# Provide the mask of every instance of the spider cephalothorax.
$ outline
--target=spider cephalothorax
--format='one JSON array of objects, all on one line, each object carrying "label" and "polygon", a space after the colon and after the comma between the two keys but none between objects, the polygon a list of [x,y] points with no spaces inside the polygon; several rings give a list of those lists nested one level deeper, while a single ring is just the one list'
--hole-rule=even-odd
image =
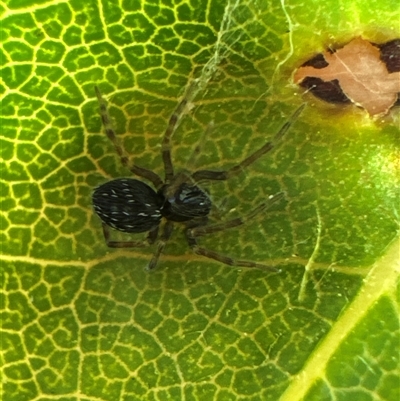
[{"label": "spider cephalothorax", "polygon": [[162,209],[163,216],[169,220],[177,222],[183,222],[198,218],[204,218],[210,213],[212,204],[208,194],[202,189],[191,181],[190,176],[185,173],[178,173],[174,178],[170,184],[163,185],[159,191],[159,195],[165,200]]},{"label": "spider cephalothorax", "polygon": [[197,170],[192,173],[184,172],[174,173],[171,155],[170,139],[187,102],[186,97],[180,102],[171,117],[164,135],[162,150],[165,174],[164,180],[152,171],[129,163],[129,159],[118,142],[110,121],[105,103],[97,86],[96,93],[100,106],[101,116],[107,135],[113,143],[122,163],[134,174],[152,182],[154,189],[142,181],[130,178],[121,178],[108,181],[95,189],[92,198],[94,209],[103,224],[103,231],[106,242],[109,247],[117,248],[143,246],[143,241],[111,241],[109,227],[122,232],[133,233],[148,232],[147,238],[148,244],[157,241],[160,224],[164,218],[165,223],[152,259],[148,266],[149,270],[154,269],[163,250],[172,232],[174,222],[183,223],[186,227],[185,233],[188,244],[195,253],[221,262],[233,266],[253,267],[276,271],[278,269],[256,262],[233,259],[198,245],[197,238],[205,235],[241,225],[282,198],[282,192],[273,195],[246,216],[217,224],[208,224],[207,219],[213,203],[207,193],[198,185],[198,181],[211,180],[225,180],[240,173],[243,168],[251,164],[266,153],[272,150],[301,112],[304,106],[299,107],[288,122],[286,122],[273,139],[237,165],[225,171]]}]

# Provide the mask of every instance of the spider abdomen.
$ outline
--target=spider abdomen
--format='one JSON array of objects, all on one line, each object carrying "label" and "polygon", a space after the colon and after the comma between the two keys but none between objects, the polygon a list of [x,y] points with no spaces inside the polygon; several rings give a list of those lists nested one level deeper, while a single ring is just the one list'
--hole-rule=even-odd
[{"label": "spider abdomen", "polygon": [[105,183],[96,188],[93,193],[92,199],[94,210],[103,222],[107,225],[117,230],[132,233],[139,233],[149,231],[160,224],[162,215],[160,210],[162,205],[162,198],[148,185],[138,180],[134,179],[123,178],[113,180]]}]

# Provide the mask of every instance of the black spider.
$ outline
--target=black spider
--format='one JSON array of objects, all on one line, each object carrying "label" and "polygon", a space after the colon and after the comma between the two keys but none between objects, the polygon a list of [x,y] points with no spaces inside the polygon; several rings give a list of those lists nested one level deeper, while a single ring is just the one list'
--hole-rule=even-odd
[{"label": "black spider", "polygon": [[[166,220],[162,233],[157,242],[156,250],[148,266],[149,271],[154,269],[165,246],[172,233],[174,222],[184,223],[186,228],[185,233],[188,244],[195,253],[232,266],[253,267],[276,271],[276,268],[250,261],[236,260],[198,245],[197,241],[198,237],[241,225],[282,198],[284,193],[278,193],[270,197],[246,216],[218,224],[207,225],[207,220],[212,204],[208,194],[196,184],[202,180],[226,180],[241,172],[243,168],[251,164],[263,155],[272,150],[275,145],[283,136],[302,111],[304,105],[297,109],[289,121],[284,124],[272,141],[265,144],[239,164],[225,171],[198,170],[192,173],[183,172],[175,173],[172,162],[170,140],[188,101],[187,96],[180,102],[170,118],[162,143],[162,156],[165,172],[164,181],[153,171],[129,163],[129,159],[117,139],[111,124],[106,105],[98,88],[94,87],[99,102],[102,121],[108,137],[113,143],[123,165],[136,175],[152,182],[156,190],[143,182],[132,178],[115,179],[99,186],[94,191],[92,199],[95,211],[102,221],[104,238],[108,246],[114,248],[137,247],[145,245],[143,241],[111,241],[109,227],[122,232],[133,233],[148,232],[147,241],[150,245],[157,240],[159,228],[162,218]],[[189,89],[189,93],[193,90],[194,84]]]}]

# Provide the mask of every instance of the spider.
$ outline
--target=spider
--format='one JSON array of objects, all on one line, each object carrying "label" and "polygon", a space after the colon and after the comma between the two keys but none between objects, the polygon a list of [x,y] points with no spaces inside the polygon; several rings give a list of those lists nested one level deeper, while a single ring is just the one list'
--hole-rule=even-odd
[{"label": "spider", "polygon": [[[238,174],[265,154],[271,151],[298,117],[305,105],[300,106],[274,137],[260,148],[238,164],[224,171],[202,170],[191,172],[182,171],[175,173],[171,155],[171,138],[188,102],[188,93],[194,88],[193,83],[170,117],[162,142],[161,152],[165,174],[164,180],[155,172],[131,163],[120,143],[112,126],[105,102],[97,86],[95,90],[99,104],[101,119],[107,135],[113,144],[122,164],[134,174],[152,183],[155,189],[140,180],[129,178],[120,178],[109,181],[95,188],[92,197],[94,210],[101,220],[104,238],[108,248],[128,248],[145,246],[156,242],[156,249],[147,267],[148,271],[155,269],[161,254],[172,233],[174,223],[183,223],[185,227],[185,234],[188,245],[194,253],[223,263],[230,266],[258,268],[275,272],[280,271],[273,267],[252,261],[238,260],[198,245],[199,237],[242,225],[249,220],[283,198],[284,193],[280,192],[270,197],[247,215],[221,223],[211,224],[207,222],[212,205],[209,195],[197,184],[202,180],[226,180]],[[148,233],[145,241],[115,241],[111,239],[110,228],[127,233]],[[163,219],[164,223],[160,236],[159,229]]]}]

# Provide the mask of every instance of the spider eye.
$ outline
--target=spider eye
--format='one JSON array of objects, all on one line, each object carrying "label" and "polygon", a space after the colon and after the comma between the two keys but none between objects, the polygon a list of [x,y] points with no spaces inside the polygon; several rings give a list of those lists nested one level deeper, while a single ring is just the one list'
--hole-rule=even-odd
[{"label": "spider eye", "polygon": [[207,193],[196,186],[182,183],[172,197],[169,197],[164,204],[162,210],[163,216],[174,221],[186,221],[198,217],[204,217],[208,215],[211,209],[211,201]]},{"label": "spider eye", "polygon": [[199,188],[195,187],[189,187],[186,185],[184,185],[180,187],[175,195],[175,198],[178,203],[185,204],[195,204],[197,203],[199,198],[200,198],[205,194]]}]

